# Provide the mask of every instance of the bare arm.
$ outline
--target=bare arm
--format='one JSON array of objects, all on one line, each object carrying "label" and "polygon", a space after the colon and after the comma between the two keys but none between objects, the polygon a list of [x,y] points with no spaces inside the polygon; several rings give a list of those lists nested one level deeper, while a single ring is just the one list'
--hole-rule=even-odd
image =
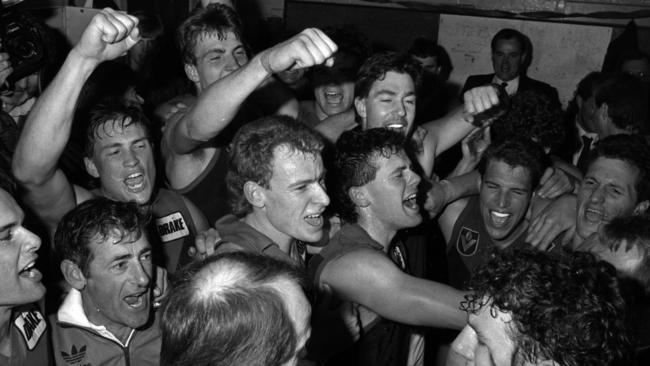
[{"label": "bare arm", "polygon": [[453,228],[460,215],[467,205],[469,199],[460,199],[448,205],[438,219],[438,223],[442,233],[445,239],[446,245],[450,240],[453,232]]},{"label": "bare arm", "polygon": [[391,320],[405,324],[455,329],[462,329],[466,323],[466,314],[460,310],[460,303],[463,299],[464,293],[447,285],[410,276],[404,273],[381,252],[366,250],[359,250],[347,254],[340,258],[328,264],[322,272],[321,282],[329,287],[339,298],[360,304],[370,309],[381,316]]},{"label": "bare arm", "polygon": [[273,73],[285,70],[294,67],[303,68],[326,62],[336,50],[336,46],[324,33],[317,29],[311,28],[304,31],[292,38],[260,53],[251,59],[249,63],[227,76],[215,82],[202,92],[197,101],[178,122],[166,130],[164,138],[167,140],[169,148],[175,153],[181,155],[190,153],[201,146],[200,145],[218,135],[230,122],[234,118],[245,99],[263,83]]},{"label": "bare arm", "polygon": [[125,52],[138,41],[139,35],[136,27],[137,19],[121,12],[105,9],[94,17],[84,32],[79,42],[71,51],[53,81],[38,99],[29,115],[17,145],[12,164],[13,173],[25,192],[24,200],[49,224],[56,224],[61,217],[76,204],[73,188],[57,165],[59,159],[69,138],[76,102],[84,83],[99,63],[118,57]]},{"label": "bare arm", "polygon": [[334,144],[337,141],[341,134],[358,126],[355,120],[355,113],[353,109],[348,110],[328,117],[316,125],[314,129],[320,133],[329,141]]},{"label": "bare arm", "polygon": [[440,181],[431,181],[431,187],[427,193],[427,199],[424,206],[431,218],[435,217],[439,213],[449,204],[463,197],[479,193],[480,175],[476,170],[471,172]]},{"label": "bare arm", "polygon": [[428,173],[432,172],[433,163],[433,159],[441,153],[457,143],[471,132],[476,127],[471,124],[473,121],[473,116],[490,108],[499,102],[496,90],[490,86],[485,86],[472,89],[464,93],[464,106],[458,108],[451,112],[446,116],[440,119],[428,122],[421,126],[427,131],[424,144],[425,151],[423,155],[426,157],[425,161],[420,161],[423,169]]}]

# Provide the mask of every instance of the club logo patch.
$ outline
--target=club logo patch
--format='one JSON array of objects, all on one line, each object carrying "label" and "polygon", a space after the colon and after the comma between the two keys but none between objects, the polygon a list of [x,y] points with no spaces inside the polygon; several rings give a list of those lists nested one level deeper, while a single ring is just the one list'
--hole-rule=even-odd
[{"label": "club logo patch", "polygon": [[460,254],[464,256],[472,256],[477,252],[479,239],[479,233],[466,227],[462,227],[457,241],[457,249]]},{"label": "club logo patch", "polygon": [[29,350],[33,350],[44,333],[47,327],[46,323],[40,311],[36,310],[27,311],[21,312],[15,320],[14,324],[21,333]]},{"label": "club logo patch", "polygon": [[155,219],[156,227],[161,240],[165,243],[191,235],[184,218],[180,212],[176,212],[166,216]]}]

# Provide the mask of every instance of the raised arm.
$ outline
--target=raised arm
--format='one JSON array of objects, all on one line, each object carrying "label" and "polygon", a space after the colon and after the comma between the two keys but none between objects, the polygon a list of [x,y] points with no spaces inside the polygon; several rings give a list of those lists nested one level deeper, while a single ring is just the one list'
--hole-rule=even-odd
[{"label": "raised arm", "polygon": [[470,133],[475,127],[472,123],[475,115],[488,109],[499,103],[497,92],[493,86],[483,86],[469,90],[464,93],[464,105],[457,108],[444,117],[440,119],[428,122],[421,126],[427,131],[424,138],[423,145],[425,150],[423,154],[424,158],[420,163],[427,174],[432,172],[435,157],[457,143]]},{"label": "raised arm", "polygon": [[462,329],[466,323],[466,314],[460,310],[460,303],[464,297],[464,292],[443,284],[410,276],[404,273],[382,253],[369,250],[359,250],[350,253],[328,264],[324,269],[321,276],[323,285],[328,286],[337,297],[363,305],[383,317],[401,323],[420,326],[428,326],[452,329]]},{"label": "raised arm", "polygon": [[13,160],[13,173],[25,192],[24,200],[45,220],[47,225],[56,224],[61,217],[76,204],[74,191],[72,186],[57,165],[59,159],[69,138],[76,103],[83,85],[97,65],[106,60],[113,59],[123,54],[138,41],[137,19],[124,13],[105,8],[93,18],[83,34],[78,44],[71,50],[57,75],[36,102],[27,120],[17,145]]},{"label": "raised arm", "polygon": [[254,91],[274,73],[286,70],[290,68],[304,68],[323,63],[331,64],[331,57],[337,49],[336,45],[319,29],[311,28],[305,30],[292,38],[269,49],[263,51],[251,59],[246,65],[212,84],[200,94],[196,102],[171,128],[167,129],[164,136],[170,149],[176,154],[181,155],[191,153],[203,144],[219,134],[230,122],[234,118],[242,104],[250,94]]}]

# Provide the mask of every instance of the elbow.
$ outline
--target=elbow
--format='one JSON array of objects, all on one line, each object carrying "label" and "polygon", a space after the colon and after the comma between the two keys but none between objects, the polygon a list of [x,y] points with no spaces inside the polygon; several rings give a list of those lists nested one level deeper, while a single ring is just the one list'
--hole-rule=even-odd
[{"label": "elbow", "polygon": [[29,169],[17,155],[12,159],[12,172],[13,176],[17,183],[21,186],[37,186],[43,184],[46,180],[45,174],[38,174],[38,169]]}]

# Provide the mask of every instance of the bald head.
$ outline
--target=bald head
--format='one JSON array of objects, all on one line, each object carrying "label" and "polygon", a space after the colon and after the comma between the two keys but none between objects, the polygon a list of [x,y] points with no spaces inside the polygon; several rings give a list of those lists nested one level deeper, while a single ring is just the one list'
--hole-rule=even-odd
[{"label": "bald head", "polygon": [[289,264],[258,254],[243,252],[235,252],[218,255],[192,265],[179,274],[172,293],[164,305],[162,316],[163,342],[162,353],[162,364],[200,364],[223,365],[241,364],[252,365],[276,365],[292,363],[306,343],[310,333],[309,323],[310,307],[301,287],[304,281],[301,272]]}]

